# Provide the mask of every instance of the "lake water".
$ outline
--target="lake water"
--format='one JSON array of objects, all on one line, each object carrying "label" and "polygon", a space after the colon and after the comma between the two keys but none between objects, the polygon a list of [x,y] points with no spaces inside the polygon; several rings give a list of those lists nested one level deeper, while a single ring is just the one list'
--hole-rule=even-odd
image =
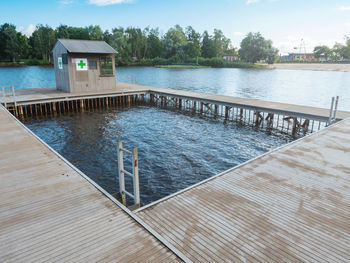
[{"label": "lake water", "polygon": [[[280,102],[312,106],[318,107],[329,108],[332,96],[340,95],[339,109],[346,110],[350,110],[350,73],[344,72],[311,71],[291,70],[258,70],[236,69],[217,69],[213,68],[197,69],[174,69],[143,67],[138,68],[117,68],[117,81],[127,82],[131,82],[131,75],[135,75],[139,84],[147,85],[164,88],[170,88],[197,91],[218,94]],[[30,66],[32,67],[8,68],[0,68],[0,85],[15,85],[16,89],[48,87],[55,87],[55,80],[53,68],[47,67]]]},{"label": "lake water", "polygon": [[[181,112],[174,109],[157,108],[145,105],[128,108],[118,108],[100,111],[69,114],[53,118],[26,119],[25,123],[31,130],[109,192],[114,193],[118,189],[117,174],[117,141],[122,140],[126,148],[139,147],[140,184],[142,204],[146,204],[168,195],[246,161],[293,140],[289,135],[245,126],[232,122],[224,123],[222,119],[217,119]],[[337,95],[341,96],[339,109],[350,110],[350,74],[336,72],[278,70],[210,69],[119,68],[117,72],[117,81],[131,82],[131,75],[136,75],[139,84],[220,94],[329,108],[331,96]],[[0,68],[0,84],[5,85],[14,84],[16,88],[35,88],[55,86],[54,72],[52,68],[42,67],[23,67],[21,68]]]},{"label": "lake water", "polygon": [[[24,122],[31,130],[110,193],[115,193],[118,186],[117,177],[117,141],[123,141],[124,147],[128,149],[138,146],[139,152],[140,187],[142,204],[146,204],[161,198],[230,168],[293,140],[291,136],[279,133],[268,133],[264,130],[255,129],[230,122],[224,125],[223,120],[180,112],[173,109],[165,109],[148,106],[137,106],[128,108],[71,114],[54,118],[28,119]],[[126,169],[131,171],[130,158],[125,155]]]}]

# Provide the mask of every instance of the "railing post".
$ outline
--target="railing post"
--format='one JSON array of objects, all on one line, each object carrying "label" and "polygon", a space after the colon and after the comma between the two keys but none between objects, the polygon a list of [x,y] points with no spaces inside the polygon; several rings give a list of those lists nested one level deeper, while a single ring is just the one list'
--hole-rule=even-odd
[{"label": "railing post", "polygon": [[119,183],[119,191],[121,196],[122,204],[126,206],[126,201],[125,186],[124,171],[123,173],[124,167],[123,160],[122,141],[118,142],[118,165]]},{"label": "railing post", "polygon": [[14,85],[11,86],[11,87],[13,99],[14,101],[14,105],[17,106],[16,99],[15,90],[14,89]]},{"label": "railing post", "polygon": [[336,96],[335,105],[334,109],[333,118],[332,117],[333,121],[335,121],[336,117],[337,110],[339,98],[339,96]]},{"label": "railing post", "polygon": [[5,88],[2,84],[2,96],[4,101],[3,102],[6,109],[7,106],[5,92]]},{"label": "railing post", "polygon": [[139,206],[140,204],[140,197],[139,182],[139,178],[138,161],[138,150],[135,146],[132,151],[133,157],[133,172],[134,178],[133,182],[134,192],[134,204]]},{"label": "railing post", "polygon": [[332,117],[333,108],[335,99],[336,98],[332,97],[331,107],[330,110],[329,117],[327,125],[328,127],[331,123]]}]

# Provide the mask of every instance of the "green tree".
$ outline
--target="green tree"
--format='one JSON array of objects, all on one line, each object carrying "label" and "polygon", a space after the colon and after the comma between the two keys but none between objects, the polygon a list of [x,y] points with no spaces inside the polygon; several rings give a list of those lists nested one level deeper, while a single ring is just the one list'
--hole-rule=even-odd
[{"label": "green tree", "polygon": [[213,38],[215,49],[215,57],[218,57],[223,54],[224,50],[224,44],[225,38],[222,31],[217,29],[214,29],[214,33]]},{"label": "green tree", "polygon": [[332,49],[329,49],[329,55],[326,56],[329,57],[333,60],[335,61],[339,61],[346,57],[346,51],[345,53],[346,48],[347,47],[340,43],[335,43],[335,44]]},{"label": "green tree", "polygon": [[106,29],[103,33],[103,40],[107,42],[109,45],[110,43],[112,34],[107,30]]},{"label": "green tree", "polygon": [[350,36],[346,37],[346,45],[343,51],[343,57],[346,59],[350,59]]},{"label": "green tree", "polygon": [[331,52],[332,53],[330,48],[324,45],[320,46],[317,46],[315,47],[313,52],[314,52],[316,58],[321,58],[319,57],[323,56],[327,58],[331,56]]},{"label": "green tree", "polygon": [[14,63],[21,53],[19,40],[15,25],[14,25],[6,23],[0,26],[0,57],[3,59],[7,59],[12,60]]},{"label": "green tree", "polygon": [[29,40],[26,35],[24,35],[18,32],[17,35],[18,42],[19,48],[19,58],[26,58],[30,57],[32,50],[32,48],[29,43]]},{"label": "green tree", "polygon": [[73,27],[69,26],[67,29],[68,33],[68,38],[71,39],[89,40],[90,38],[90,36],[88,28],[77,27]]},{"label": "green tree", "polygon": [[196,32],[191,26],[187,26],[185,34],[187,39],[187,43],[184,48],[185,52],[185,55],[189,58],[193,58],[201,56],[200,36],[200,33]]},{"label": "green tree", "polygon": [[204,31],[202,38],[202,43],[201,52],[203,57],[206,58],[211,58],[216,56],[216,52],[215,45],[214,41],[212,40],[207,31]]},{"label": "green tree", "polygon": [[60,26],[55,29],[56,37],[58,39],[68,39],[70,38],[69,34],[68,27],[67,25],[63,25],[61,24]]},{"label": "green tree", "polygon": [[179,59],[183,59],[185,54],[184,52],[184,48],[187,43],[187,39],[184,33],[182,28],[178,25],[177,24],[174,28],[170,28],[165,35],[162,40],[164,57],[169,58],[175,56]]},{"label": "green tree", "polygon": [[186,31],[185,33],[187,40],[187,41],[200,44],[200,40],[201,36],[200,33],[196,32],[191,26],[187,26],[189,27],[186,27]]},{"label": "green tree", "polygon": [[139,59],[143,58],[145,54],[145,48],[147,41],[147,40],[144,34],[140,28],[136,28],[130,27],[125,30],[125,35],[126,33],[127,40],[131,48],[131,55],[136,58]]},{"label": "green tree", "polygon": [[255,63],[260,60],[265,60],[269,63],[273,63],[277,57],[278,51],[277,49],[273,48],[271,40],[267,40],[259,33],[254,33],[250,32],[241,42],[239,53],[241,59],[246,61],[250,63]]},{"label": "green tree", "polygon": [[33,49],[33,53],[34,57],[45,60],[50,61],[51,61],[51,51],[56,41],[56,36],[55,32],[52,28],[47,25],[46,26],[39,24],[41,25],[38,25],[30,38],[30,42]]},{"label": "green tree", "polygon": [[151,58],[161,57],[162,53],[162,43],[159,37],[159,29],[157,28],[155,29],[151,29],[148,31],[147,42],[146,47],[147,45],[146,54],[146,58]]},{"label": "green tree", "polygon": [[208,32],[204,31],[202,39],[202,56],[207,58],[220,57],[222,56],[222,54],[230,52],[230,53],[234,52],[234,50],[231,45],[231,40],[225,37],[222,31],[218,29],[214,29],[214,33],[213,36],[209,36]]},{"label": "green tree", "polygon": [[92,40],[103,40],[103,32],[101,28],[99,27],[101,26],[95,25],[96,26],[91,25],[86,28],[88,32],[89,36],[89,39]]},{"label": "green tree", "polygon": [[278,49],[277,49],[273,47],[272,48],[272,43],[271,41],[271,46],[268,48],[267,53],[266,61],[268,64],[272,64],[277,61],[278,55]]},{"label": "green tree", "polygon": [[119,65],[126,65],[131,62],[131,48],[129,43],[128,42],[127,37],[122,27],[118,27],[120,28],[116,28],[112,29],[112,33],[110,37],[110,45],[117,51],[116,58],[116,63]]}]

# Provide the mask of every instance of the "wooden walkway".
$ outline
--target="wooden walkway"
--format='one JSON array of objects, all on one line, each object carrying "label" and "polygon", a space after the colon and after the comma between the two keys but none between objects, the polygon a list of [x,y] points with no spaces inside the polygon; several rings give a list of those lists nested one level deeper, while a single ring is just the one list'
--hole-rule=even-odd
[{"label": "wooden walkway", "polygon": [[[254,99],[250,99],[228,96],[204,93],[170,89],[149,87],[147,87],[149,93],[156,93],[162,95],[171,96],[175,96],[186,99],[188,98],[198,100],[215,104],[221,104],[230,105],[234,107],[246,108],[251,109],[255,109],[258,111],[264,111],[272,113],[277,113],[287,115],[285,116],[292,115],[301,116],[305,118],[318,119],[323,120],[327,120],[329,116],[329,109],[320,108],[307,106],[283,103],[273,102]],[[344,119],[350,116],[350,112],[346,111],[337,111],[337,119],[339,120]]]},{"label": "wooden walkway", "polygon": [[156,231],[194,262],[350,262],[350,118],[336,124],[245,163],[237,167],[140,209],[136,213]]},{"label": "wooden walkway", "polygon": [[178,262],[182,259],[187,260],[185,257],[128,210],[126,209],[73,166],[52,150],[35,136],[1,106],[0,108],[0,262],[124,262]]},{"label": "wooden walkway", "polygon": [[[350,262],[350,125],[349,112],[338,112],[337,117],[344,120],[320,131],[254,159],[184,190],[137,210],[135,215],[125,208],[83,174],[37,138],[1,107],[0,117],[0,262],[77,261],[118,261],[127,262],[137,261],[146,262],[173,261],[216,262]],[[234,106],[271,112],[281,112],[295,116],[299,115],[327,120],[330,110],[325,109],[199,93],[118,83],[118,90],[72,94],[58,92],[53,89],[17,90],[17,104],[46,103],[56,101],[126,95],[153,94],[181,99],[221,104],[225,107]]]},{"label": "wooden walkway", "polygon": [[[57,101],[68,100],[73,100],[83,98],[95,98],[112,96],[117,95],[129,95],[147,93],[147,88],[141,86],[130,84],[118,84],[118,88],[115,90],[93,91],[70,93],[62,92],[57,90],[53,87],[49,88],[39,88],[29,89],[15,90],[16,99],[17,105],[24,105],[41,103]],[[7,96],[6,99],[7,103],[13,103],[13,96]],[[5,101],[0,95],[0,102]]]},{"label": "wooden walkway", "polygon": [[[324,120],[328,120],[329,114],[329,109],[274,102],[260,100],[240,98],[236,97],[211,94],[171,89],[160,88],[124,83],[117,83],[117,90],[94,91],[74,93],[66,93],[58,91],[54,88],[26,89],[20,90],[16,90],[16,100],[18,105],[24,105],[40,103],[47,103],[55,101],[84,99],[89,98],[97,98],[122,95],[147,94],[157,94],[163,96],[171,96],[181,98],[198,100],[210,103],[214,103],[229,105],[236,107],[246,108],[275,113],[283,114],[287,116],[290,115],[300,116],[306,118]],[[350,112],[344,111],[337,111],[337,118],[339,120],[350,117]],[[13,102],[12,97],[7,97],[7,102]],[[4,99],[0,97],[0,103]]]}]

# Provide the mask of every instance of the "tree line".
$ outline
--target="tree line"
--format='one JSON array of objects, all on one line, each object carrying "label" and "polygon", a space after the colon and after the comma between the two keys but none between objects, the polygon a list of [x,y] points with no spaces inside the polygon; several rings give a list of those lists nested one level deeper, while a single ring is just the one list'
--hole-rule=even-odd
[{"label": "tree line", "polygon": [[215,66],[223,63],[221,56],[224,54],[239,54],[242,60],[250,63],[254,63],[261,60],[271,63],[277,58],[278,50],[272,47],[272,41],[264,39],[260,33],[249,33],[242,42],[239,50],[233,47],[230,39],[225,36],[221,30],[215,28],[212,34],[207,31],[200,33],[190,26],[183,28],[177,25],[169,29],[165,34],[161,35],[159,29],[147,27],[143,29],[132,27],[125,28],[119,27],[103,31],[100,26],[76,27],[61,25],[56,28],[53,28],[47,25],[38,25],[30,37],[18,32],[15,25],[5,23],[0,26],[0,61],[14,61],[28,59],[33,61],[40,60],[48,63],[52,63],[52,56],[51,51],[58,38],[70,39],[93,40],[104,40],[109,44],[118,52],[116,55],[116,63],[121,66],[139,62],[140,63],[163,64],[171,62],[177,63],[182,62],[193,62],[195,58],[201,57],[199,61],[209,61]]},{"label": "tree line", "polygon": [[324,57],[328,60],[337,62],[340,61],[346,60],[350,60],[350,36],[345,38],[347,39],[346,40],[345,45],[341,44],[342,43],[337,43],[332,47],[331,48],[325,45],[317,46],[314,49],[314,53],[316,58]]}]

